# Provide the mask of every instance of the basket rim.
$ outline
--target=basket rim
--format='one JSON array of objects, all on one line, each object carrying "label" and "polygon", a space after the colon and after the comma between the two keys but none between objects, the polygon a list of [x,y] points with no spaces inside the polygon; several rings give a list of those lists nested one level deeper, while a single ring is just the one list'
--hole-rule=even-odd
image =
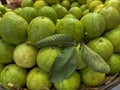
[{"label": "basket rim", "polygon": [[99,90],[111,90],[111,89],[119,84],[120,84],[120,74],[113,80],[114,81],[106,85],[101,86]]}]

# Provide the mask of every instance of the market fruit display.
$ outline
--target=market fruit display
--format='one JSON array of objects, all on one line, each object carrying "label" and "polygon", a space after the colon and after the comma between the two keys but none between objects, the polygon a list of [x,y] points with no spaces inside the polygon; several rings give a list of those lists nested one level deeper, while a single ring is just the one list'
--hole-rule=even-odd
[{"label": "market fruit display", "polygon": [[[0,87],[9,90],[89,90],[100,87],[104,85],[105,81],[112,82],[115,76],[119,75],[120,67],[120,46],[119,48],[120,40],[120,0],[23,0],[19,1],[19,5],[15,5],[17,1],[4,5],[0,5]],[[88,87],[90,89],[84,89]]]}]

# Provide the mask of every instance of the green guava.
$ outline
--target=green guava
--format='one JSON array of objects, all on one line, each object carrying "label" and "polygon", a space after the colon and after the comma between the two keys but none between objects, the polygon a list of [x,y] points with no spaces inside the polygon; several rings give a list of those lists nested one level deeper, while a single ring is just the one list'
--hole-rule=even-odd
[{"label": "green guava", "polygon": [[91,69],[88,67],[80,71],[80,74],[82,82],[86,85],[91,87],[95,86],[99,86],[100,85],[104,82],[105,78],[106,75],[102,73],[96,72]]},{"label": "green guava", "polygon": [[96,38],[92,40],[89,41],[87,45],[89,46],[87,47],[89,47],[94,51],[100,55],[103,59],[107,61],[108,60],[109,60],[113,53],[113,46],[111,42],[106,38],[102,37],[97,37],[99,38]]},{"label": "green guava", "polygon": [[47,90],[48,89],[49,90],[51,88],[52,84],[49,80],[48,77],[48,73],[37,67],[35,67],[31,69],[28,74],[26,80],[26,84],[28,89],[31,90]]},{"label": "green guava", "polygon": [[80,20],[83,26],[85,33],[86,37],[89,38],[96,38],[102,35],[105,30],[105,20],[103,16],[98,13],[94,12],[90,12],[92,13],[85,14]]},{"label": "green guava", "polygon": [[115,8],[111,6],[107,6],[102,8],[97,12],[100,14],[104,17],[105,21],[105,30],[108,31],[116,27],[120,22],[120,15],[119,11]]},{"label": "green guava", "polygon": [[31,6],[32,7],[34,3],[34,1],[32,0],[22,0],[21,5],[22,9],[24,7]]},{"label": "green guava", "polygon": [[6,12],[3,16],[0,21],[0,34],[3,39],[7,42],[11,44],[18,44],[22,42],[26,39],[27,29],[28,25],[27,21],[20,16],[16,14],[13,12]]},{"label": "green guava", "polygon": [[15,46],[10,44],[6,42],[2,39],[0,39],[0,63],[7,64],[12,62],[13,60],[13,54],[15,47]]},{"label": "green guava", "polygon": [[20,15],[22,17],[29,23],[31,22],[31,20],[37,16],[37,10],[35,8],[31,7],[25,7],[23,8],[18,8],[14,10],[16,14]]},{"label": "green guava", "polygon": [[40,49],[37,55],[37,65],[42,69],[48,72],[49,72],[50,69],[52,65],[55,60],[55,58],[56,58],[59,53],[60,55],[61,49],[60,48],[53,46],[47,46],[49,47],[44,47]]},{"label": "green guava", "polygon": [[[0,78],[1,76],[1,71],[4,69],[5,65],[0,63]],[[1,78],[0,81],[1,83]]]},{"label": "green guava", "polygon": [[81,81],[80,74],[76,71],[74,72],[73,73],[70,77],[67,77],[69,78],[62,80],[64,81],[54,82],[54,87],[58,90],[78,90],[81,83]]},{"label": "green guava", "polygon": [[49,6],[45,6],[41,8],[41,10],[40,8],[38,12],[38,16],[43,16],[47,17],[53,21],[54,23],[55,24],[57,20],[57,15],[56,11],[51,7]]},{"label": "green guava", "polygon": [[25,68],[29,68],[33,67],[36,63],[37,52],[37,48],[31,45],[29,45],[26,43],[22,43],[18,45],[17,45],[13,53],[13,57],[14,61],[17,65],[22,67]]},{"label": "green guava", "polygon": [[114,52],[120,52],[120,46],[119,48],[120,42],[120,38],[119,40],[120,34],[120,25],[117,26],[113,29],[110,31],[105,33],[104,36],[106,38],[112,43]]},{"label": "green guava", "polygon": [[56,23],[56,32],[59,34],[65,34],[69,35],[78,42],[82,39],[84,31],[83,32],[83,28],[81,22],[77,19],[73,17],[69,17],[71,16],[67,17],[69,16],[65,17],[60,20]]},{"label": "green guava", "polygon": [[16,86],[23,87],[24,87],[26,82],[27,70],[18,66],[15,64],[10,64],[6,66],[5,66],[1,73],[1,78],[0,76],[1,80],[1,84],[5,89],[10,90],[10,88],[13,88],[8,85],[12,84]]},{"label": "green guava", "polygon": [[108,66],[109,64],[110,69],[110,73],[108,74],[115,74],[119,72],[120,70],[120,55],[116,53],[113,53],[113,54],[110,59],[110,60],[107,61]]},{"label": "green guava", "polygon": [[66,8],[60,4],[54,4],[51,6],[57,13],[57,17],[58,19],[62,19],[68,12]]},{"label": "green guava", "polygon": [[39,16],[35,18],[29,23],[31,24],[29,24],[27,29],[28,41],[29,41],[36,44],[36,43],[42,39],[55,34],[55,26],[53,22],[48,18],[43,16]]}]

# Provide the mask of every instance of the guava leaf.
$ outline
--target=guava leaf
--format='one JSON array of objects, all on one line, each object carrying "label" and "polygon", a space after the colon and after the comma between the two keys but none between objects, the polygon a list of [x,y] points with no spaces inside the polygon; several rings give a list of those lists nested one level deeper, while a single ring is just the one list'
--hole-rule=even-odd
[{"label": "guava leaf", "polygon": [[64,34],[54,34],[56,35],[49,36],[39,41],[38,41],[36,46],[39,48],[45,46],[54,45],[58,45],[71,46],[75,45],[75,43],[76,43],[74,39],[68,35]]},{"label": "guava leaf", "polygon": [[75,47],[73,45],[72,47],[68,47],[64,49],[61,53],[61,54],[58,55],[55,60],[50,70],[49,77],[50,81],[52,82],[56,82],[61,81],[69,77],[75,70],[77,66],[77,52]]},{"label": "guava leaf", "polygon": [[91,49],[86,45],[83,43],[81,45],[82,55],[83,61],[92,69],[97,72],[105,73],[106,74],[110,72],[110,69],[109,65],[105,62],[103,58]]}]

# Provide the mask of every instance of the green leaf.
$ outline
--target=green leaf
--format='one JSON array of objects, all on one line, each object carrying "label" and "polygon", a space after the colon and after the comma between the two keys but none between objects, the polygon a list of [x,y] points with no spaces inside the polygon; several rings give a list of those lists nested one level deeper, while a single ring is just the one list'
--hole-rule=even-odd
[{"label": "green leaf", "polygon": [[77,52],[75,47],[74,46],[72,47],[68,47],[64,49],[61,53],[62,54],[60,54],[56,57],[55,61],[52,66],[50,70],[49,77],[50,81],[52,82],[56,82],[61,81],[69,77],[75,70],[77,66]]},{"label": "green leaf", "polygon": [[103,58],[91,49],[86,45],[83,43],[82,42],[81,47],[83,60],[90,68],[97,72],[105,73],[106,74],[110,72],[110,68],[108,64],[105,62]]},{"label": "green leaf", "polygon": [[37,42],[37,47],[39,48],[44,46],[55,45],[61,45],[59,44],[66,46],[72,46],[76,44],[75,40],[71,37],[69,35],[63,34],[54,34],[56,35],[49,36]]}]

